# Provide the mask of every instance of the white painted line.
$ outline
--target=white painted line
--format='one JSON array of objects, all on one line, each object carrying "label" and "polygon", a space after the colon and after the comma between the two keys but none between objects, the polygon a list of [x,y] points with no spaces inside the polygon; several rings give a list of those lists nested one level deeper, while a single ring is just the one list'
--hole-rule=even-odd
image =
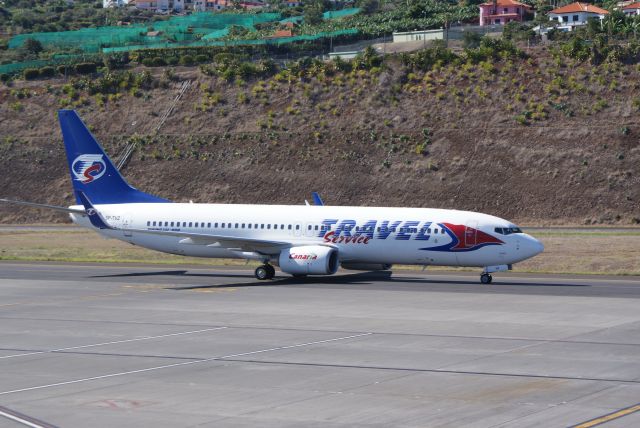
[{"label": "white painted line", "polygon": [[53,350],[39,351],[5,356],[1,356],[0,359],[4,359],[18,357],[58,352],[79,349],[123,343],[154,339],[198,333],[225,329],[228,327],[218,327],[216,328],[212,328],[176,333],[153,336],[144,336],[139,338],[116,341],[106,342],[94,344],[71,347],[54,349]]},{"label": "white painted line", "polygon": [[190,365],[237,357],[281,350],[290,349],[326,343],[373,335],[375,333],[364,333],[355,335],[298,344],[277,347],[229,355],[212,357],[204,359],[159,366],[104,375],[85,378],[61,382],[0,392],[0,396],[21,392],[43,389],[91,381],[134,374],[165,369],[182,366]]},{"label": "white painted line", "polygon": [[0,416],[2,416],[9,419],[29,427],[34,428],[46,428],[45,426],[31,422],[16,415],[0,410]]}]

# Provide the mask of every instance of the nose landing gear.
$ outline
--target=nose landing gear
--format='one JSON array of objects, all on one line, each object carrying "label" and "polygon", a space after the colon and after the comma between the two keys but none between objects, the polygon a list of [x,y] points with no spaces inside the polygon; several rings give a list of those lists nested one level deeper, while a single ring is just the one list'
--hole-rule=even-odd
[{"label": "nose landing gear", "polygon": [[492,277],[491,273],[496,272],[504,272],[512,270],[512,265],[504,265],[486,266],[483,271],[480,277],[481,284],[490,284],[492,281]]},{"label": "nose landing gear", "polygon": [[271,265],[267,263],[265,263],[255,269],[255,277],[259,280],[267,280],[272,279],[275,275],[275,268]]}]

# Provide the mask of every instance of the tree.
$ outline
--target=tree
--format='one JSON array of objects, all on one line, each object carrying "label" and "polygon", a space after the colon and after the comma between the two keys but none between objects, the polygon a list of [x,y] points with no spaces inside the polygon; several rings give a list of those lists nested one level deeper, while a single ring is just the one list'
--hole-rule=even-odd
[{"label": "tree", "polygon": [[363,14],[370,14],[376,12],[379,8],[379,1],[377,0],[358,0],[356,3],[357,7],[361,8]]},{"label": "tree", "polygon": [[323,8],[321,2],[316,1],[305,6],[304,9],[304,23],[311,25],[316,25],[322,23],[323,19]]},{"label": "tree", "polygon": [[27,38],[23,44],[23,48],[25,51],[36,55],[43,51],[44,49],[41,43],[41,42],[36,39],[32,38]]},{"label": "tree", "polygon": [[470,49],[477,48],[480,44],[482,37],[481,35],[472,31],[464,31],[462,35],[463,35],[463,47],[466,49]]}]

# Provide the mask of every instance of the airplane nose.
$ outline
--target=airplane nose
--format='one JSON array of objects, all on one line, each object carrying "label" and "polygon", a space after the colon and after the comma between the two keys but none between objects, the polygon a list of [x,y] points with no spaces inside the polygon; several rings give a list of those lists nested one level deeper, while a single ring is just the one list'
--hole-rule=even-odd
[{"label": "airplane nose", "polygon": [[528,257],[532,257],[543,252],[544,250],[544,245],[538,240],[530,236],[529,237],[529,244],[528,246],[532,254]]}]

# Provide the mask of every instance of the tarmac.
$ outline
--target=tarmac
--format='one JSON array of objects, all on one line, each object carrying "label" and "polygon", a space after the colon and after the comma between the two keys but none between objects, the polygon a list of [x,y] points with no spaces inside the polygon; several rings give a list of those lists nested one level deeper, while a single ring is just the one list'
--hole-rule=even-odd
[{"label": "tarmac", "polygon": [[249,267],[216,267],[0,262],[0,427],[590,427],[599,424],[608,428],[640,426],[640,277],[495,274],[492,285],[479,284],[479,274],[405,271],[390,274],[341,272],[336,276],[295,280],[279,273],[274,281],[258,282]]}]

